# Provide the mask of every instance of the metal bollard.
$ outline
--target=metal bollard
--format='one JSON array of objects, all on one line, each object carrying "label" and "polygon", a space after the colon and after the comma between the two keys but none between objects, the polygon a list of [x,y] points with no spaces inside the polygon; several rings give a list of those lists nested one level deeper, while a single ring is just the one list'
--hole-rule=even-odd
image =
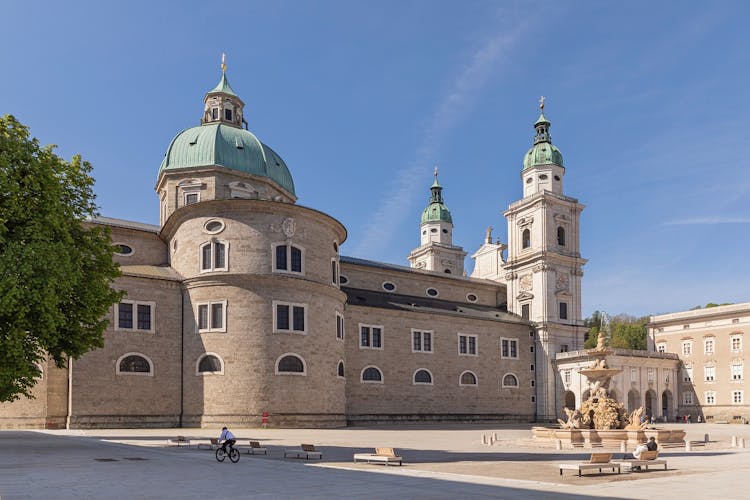
[{"label": "metal bollard", "polygon": [[709,434],[704,434],[704,443],[709,443]]},{"label": "metal bollard", "polygon": [[556,450],[562,450],[562,443],[560,439],[556,440]]},{"label": "metal bollard", "polygon": [[621,453],[625,453],[626,451],[626,441],[622,440],[621,442],[620,440],[620,451]]},{"label": "metal bollard", "polygon": [[497,434],[493,432],[493,437],[494,441],[497,441],[498,440],[497,435]]},{"label": "metal bollard", "polygon": [[691,452],[692,450],[691,441],[687,440],[686,442],[685,440],[685,451],[687,452]]},{"label": "metal bollard", "polygon": [[745,447],[745,441],[744,437],[740,437],[738,440],[738,447],[744,449]]},{"label": "metal bollard", "polygon": [[493,437],[491,435],[489,439],[489,444],[492,445],[494,445],[495,441]]},{"label": "metal bollard", "polygon": [[482,434],[481,440],[481,444],[487,444],[487,436],[484,434]]}]

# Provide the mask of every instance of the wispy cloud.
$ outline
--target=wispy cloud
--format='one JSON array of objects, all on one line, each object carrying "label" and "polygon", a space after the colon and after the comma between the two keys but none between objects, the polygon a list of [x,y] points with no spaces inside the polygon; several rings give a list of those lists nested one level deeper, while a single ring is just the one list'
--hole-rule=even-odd
[{"label": "wispy cloud", "polygon": [[526,29],[526,23],[519,22],[512,27],[502,26],[501,32],[487,38],[472,52],[467,56],[467,62],[438,101],[423,132],[421,144],[416,148],[414,158],[405,168],[401,169],[385,190],[386,194],[372,221],[362,231],[363,237],[353,250],[352,254],[374,257],[384,248],[388,247],[393,233],[392,228],[403,223],[407,217],[413,217],[412,209],[417,198],[425,196],[423,190],[415,189],[430,171],[438,153],[440,145],[448,134],[470,111],[489,81],[520,39]]},{"label": "wispy cloud", "polygon": [[698,217],[679,219],[665,222],[664,225],[703,225],[726,224],[750,224],[750,217],[722,216],[703,216]]}]

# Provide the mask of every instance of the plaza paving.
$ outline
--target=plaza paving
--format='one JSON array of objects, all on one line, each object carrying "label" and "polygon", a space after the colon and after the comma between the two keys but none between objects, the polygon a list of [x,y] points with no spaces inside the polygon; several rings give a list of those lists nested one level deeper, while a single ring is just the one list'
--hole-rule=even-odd
[{"label": "plaza paving", "polygon": [[[53,431],[0,431],[0,495],[1,499],[31,498],[314,498],[638,498],[747,498],[750,487],[750,426],[707,424],[683,425],[691,441],[702,441],[707,432],[711,441],[688,452],[681,448],[666,448],[661,453],[669,462],[669,470],[617,475],[588,473],[582,479],[570,470],[561,477],[556,466],[560,462],[586,459],[591,450],[557,449],[531,441],[529,426],[358,427],[342,429],[233,429],[239,439],[259,439],[270,451],[269,456],[243,456],[238,464],[216,462],[212,452],[191,447],[167,446],[166,440],[179,434],[204,441],[219,434],[218,429],[125,429]],[[406,460],[403,468],[351,463],[353,453],[369,451],[375,446],[395,446]],[[283,460],[283,448],[298,447],[301,442],[313,442],[325,453],[322,461]],[[745,438],[748,449],[730,448],[731,435]],[[492,447],[481,443],[481,434],[499,439]]]}]

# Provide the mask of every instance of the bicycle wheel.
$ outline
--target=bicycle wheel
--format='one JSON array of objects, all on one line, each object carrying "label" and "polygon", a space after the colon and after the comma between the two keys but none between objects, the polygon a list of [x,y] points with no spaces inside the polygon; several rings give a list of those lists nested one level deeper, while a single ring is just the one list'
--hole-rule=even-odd
[{"label": "bicycle wheel", "polygon": [[229,457],[231,461],[231,462],[236,463],[240,460],[240,453],[237,449],[233,448],[232,448],[229,453]]},{"label": "bicycle wheel", "polygon": [[218,448],[215,455],[217,460],[217,461],[222,462],[224,461],[227,455],[226,451],[222,448]]}]

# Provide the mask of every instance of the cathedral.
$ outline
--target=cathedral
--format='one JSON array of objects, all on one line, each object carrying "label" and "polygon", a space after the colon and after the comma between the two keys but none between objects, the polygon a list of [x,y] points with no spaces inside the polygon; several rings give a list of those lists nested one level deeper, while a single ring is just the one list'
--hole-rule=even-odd
[{"label": "cathedral", "polygon": [[[63,370],[47,364],[31,398],[0,404],[0,427],[37,428],[259,426],[263,420],[272,426],[327,427],[388,422],[518,422],[551,421],[561,415],[563,406],[575,405],[585,388],[570,379],[569,365],[581,360],[585,332],[581,315],[581,282],[585,261],[580,254],[579,220],[584,206],[562,189],[565,172],[561,151],[553,145],[542,99],[540,116],[533,125],[533,143],[519,166],[522,197],[506,209],[508,243],[493,241],[491,230],[471,257],[475,263],[470,277],[464,271],[465,250],[453,241],[453,223],[436,170],[419,226],[419,246],[408,255],[409,267],[340,255],[348,230],[332,216],[297,203],[293,176],[281,156],[247,129],[242,98],[231,88],[224,67],[219,83],[205,94],[199,125],[183,130],[170,142],[157,173],[156,194],[159,199],[159,225],[101,217],[90,223],[109,227],[122,273],[115,286],[128,295],[111,309],[103,347],[74,360]],[[655,367],[677,377],[677,361],[655,353]]]}]

